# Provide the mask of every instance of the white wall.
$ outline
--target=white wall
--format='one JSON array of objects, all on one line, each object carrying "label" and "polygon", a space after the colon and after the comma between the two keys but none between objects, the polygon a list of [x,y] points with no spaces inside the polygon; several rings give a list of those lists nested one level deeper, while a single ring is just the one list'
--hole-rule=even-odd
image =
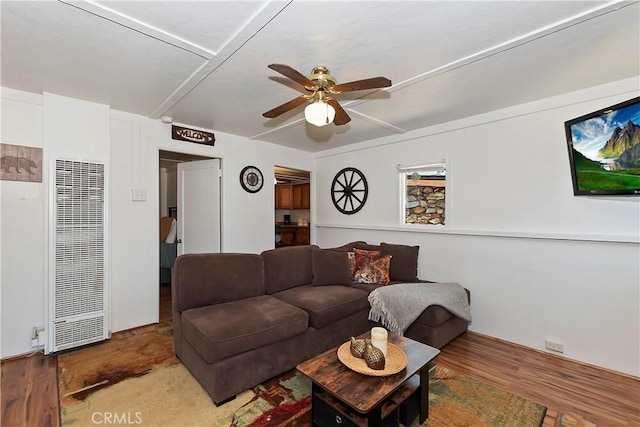
[{"label": "white wall", "polygon": [[[177,207],[177,166],[171,168],[167,170],[167,208],[172,207]],[[168,215],[168,210],[164,210],[164,215]]]},{"label": "white wall", "polygon": [[5,357],[31,351],[31,329],[36,326],[46,326],[47,289],[49,264],[48,254],[50,241],[48,235],[50,217],[49,194],[51,163],[55,158],[62,158],[109,163],[109,107],[47,93],[41,96],[2,88],[2,142],[43,148],[43,183],[1,182],[2,196],[2,256],[1,260],[2,278],[2,341],[1,356]]},{"label": "white wall", "polygon": [[160,168],[159,183],[159,216],[168,216],[167,191],[167,168]]},{"label": "white wall", "polygon": [[[31,349],[30,335],[32,327],[45,325],[44,309],[45,251],[45,188],[43,183],[27,182],[0,181],[1,204],[0,209],[0,318],[1,332],[0,353],[2,357],[23,353]],[[1,143],[44,148],[42,96],[2,88],[1,97]]]},{"label": "white wall", "polygon": [[[311,155],[300,151],[216,132],[215,147],[170,140],[170,126],[139,116],[111,110],[106,106],[50,94],[38,95],[2,88],[2,142],[43,148],[45,183],[0,182],[2,194],[0,239],[1,257],[0,263],[1,337],[0,358],[31,352],[30,334],[32,327],[45,325],[49,209],[48,200],[48,163],[55,156],[81,160],[106,162],[110,171],[109,190],[109,222],[110,242],[108,279],[111,287],[111,328],[113,332],[156,322],[158,318],[159,270],[158,241],[160,185],[158,164],[160,149],[221,158],[223,171],[222,188],[222,251],[257,252],[274,247],[274,187],[266,184],[258,194],[250,194],[241,189],[238,177],[241,169],[248,164],[258,165],[265,177],[265,183],[273,182],[274,164],[283,164],[300,169],[311,170],[313,163]],[[130,190],[146,189],[146,202],[132,202]]]},{"label": "white wall", "polygon": [[[160,198],[158,177],[159,151],[164,150],[186,153],[222,159],[222,252],[260,252],[274,247],[274,199],[273,176],[274,164],[286,164],[292,167],[310,170],[313,163],[311,155],[300,151],[222,133],[215,131],[216,141],[214,147],[172,140],[170,134],[171,126],[135,115],[113,111],[112,116],[112,139],[111,148],[112,164],[118,165],[119,173],[112,180],[112,290],[113,330],[117,331],[155,322],[158,318],[158,232],[159,222],[158,207]],[[239,175],[242,168],[250,164],[261,168],[266,183],[260,192],[253,194],[245,192],[240,186]],[[146,202],[130,202],[130,192],[132,187],[147,189]]]},{"label": "white wall", "polygon": [[[472,291],[472,330],[542,350],[547,337],[564,340],[566,357],[636,375],[640,372],[640,198],[573,197],[564,129],[564,121],[636,96],[639,92],[638,79],[631,79],[410,133],[316,155],[316,241],[321,246],[340,245],[352,240],[381,241],[420,245],[420,278],[441,281],[458,281]],[[401,226],[397,164],[414,165],[436,162],[443,158],[447,160],[447,223],[446,227]],[[364,172],[369,184],[369,197],[364,208],[355,215],[342,215],[333,206],[328,196],[330,183],[336,173],[349,165]]]}]

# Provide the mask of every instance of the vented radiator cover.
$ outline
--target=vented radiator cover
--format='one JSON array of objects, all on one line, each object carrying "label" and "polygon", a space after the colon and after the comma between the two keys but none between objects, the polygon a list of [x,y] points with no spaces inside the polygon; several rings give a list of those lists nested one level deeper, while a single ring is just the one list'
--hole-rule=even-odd
[{"label": "vented radiator cover", "polygon": [[53,186],[52,263],[52,280],[50,292],[49,317],[50,338],[48,351],[58,351],[108,339],[107,310],[107,291],[105,277],[106,266],[105,257],[106,250],[105,233],[105,164],[56,159],[55,164]]}]

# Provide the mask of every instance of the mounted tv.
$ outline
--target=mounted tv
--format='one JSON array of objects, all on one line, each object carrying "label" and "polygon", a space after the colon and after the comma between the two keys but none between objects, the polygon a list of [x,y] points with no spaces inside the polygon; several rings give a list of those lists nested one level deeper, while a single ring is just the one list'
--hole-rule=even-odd
[{"label": "mounted tv", "polygon": [[604,195],[621,196],[640,195],[640,97],[564,122],[568,147],[574,192],[575,196]]}]

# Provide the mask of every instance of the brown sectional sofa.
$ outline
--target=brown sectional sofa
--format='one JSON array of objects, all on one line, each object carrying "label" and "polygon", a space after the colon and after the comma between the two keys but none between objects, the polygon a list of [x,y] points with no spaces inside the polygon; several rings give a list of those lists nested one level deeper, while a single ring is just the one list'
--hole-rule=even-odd
[{"label": "brown sectional sofa", "polygon": [[[321,249],[316,246],[285,247],[256,254],[227,253],[182,255],[175,261],[172,284],[174,348],[177,356],[205,388],[216,405],[222,404],[244,390],[295,367],[299,363],[370,329],[375,324],[368,320],[369,309],[368,294],[377,285],[352,285],[350,272],[344,252],[353,247],[376,248],[363,242],[355,242],[339,248]],[[441,307],[433,306],[424,311],[404,335],[439,348],[467,330],[467,324]],[[401,252],[394,255],[396,270],[403,265],[402,251],[407,252],[408,246],[388,245],[388,249]],[[409,260],[409,272],[414,268]]]}]

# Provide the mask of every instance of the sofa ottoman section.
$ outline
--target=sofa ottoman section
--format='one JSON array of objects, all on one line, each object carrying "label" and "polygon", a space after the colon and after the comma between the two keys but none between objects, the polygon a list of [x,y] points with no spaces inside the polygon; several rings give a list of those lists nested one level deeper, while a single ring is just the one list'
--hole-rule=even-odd
[{"label": "sofa ottoman section", "polygon": [[[468,327],[468,323],[457,317],[441,306],[433,305],[424,310],[405,332],[403,336],[416,340],[424,342],[428,342],[430,346],[440,349],[456,337],[466,332]],[[470,302],[470,291],[466,290],[468,302]]]},{"label": "sofa ottoman section", "polygon": [[326,285],[322,286],[300,286],[273,294],[273,296],[302,309],[309,315],[309,326],[316,328],[322,328],[337,321],[356,313],[369,310],[368,292],[348,286],[332,285]]},{"label": "sofa ottoman section", "polygon": [[416,321],[405,331],[404,336],[416,340],[423,342],[428,342],[430,346],[441,349],[452,340],[467,331],[468,325],[466,321],[452,315],[448,320],[438,325],[430,326]]},{"label": "sofa ottoman section", "polygon": [[207,363],[213,363],[232,356],[259,348],[272,343],[282,341],[305,332],[308,326],[308,316],[305,311],[272,296],[264,295],[236,301],[191,309],[183,312],[182,321],[182,331],[185,338]]}]

